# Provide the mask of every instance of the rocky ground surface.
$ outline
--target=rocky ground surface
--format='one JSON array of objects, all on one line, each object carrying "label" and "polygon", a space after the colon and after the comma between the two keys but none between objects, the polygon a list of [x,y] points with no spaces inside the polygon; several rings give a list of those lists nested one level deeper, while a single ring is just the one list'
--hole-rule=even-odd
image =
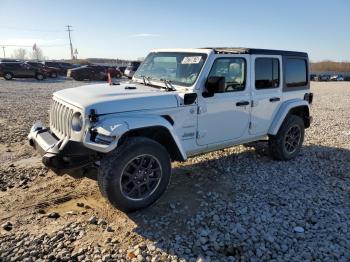
[{"label": "rocky ground surface", "polygon": [[0,80],[0,261],[267,261],[350,261],[350,83],[312,83],[312,90],[315,95],[313,110],[314,122],[306,132],[305,144],[298,158],[288,162],[278,162],[270,159],[265,143],[256,143],[247,147],[239,146],[195,157],[184,163],[175,163],[171,184],[163,197],[150,208],[130,214],[125,214],[112,208],[103,198],[99,192],[95,181],[86,178],[74,179],[68,176],[56,176],[41,165],[40,158],[27,144],[26,136],[30,127],[36,119],[43,119],[47,124],[50,98],[54,91],[89,83],[60,80],[51,81],[21,80],[8,81]]}]

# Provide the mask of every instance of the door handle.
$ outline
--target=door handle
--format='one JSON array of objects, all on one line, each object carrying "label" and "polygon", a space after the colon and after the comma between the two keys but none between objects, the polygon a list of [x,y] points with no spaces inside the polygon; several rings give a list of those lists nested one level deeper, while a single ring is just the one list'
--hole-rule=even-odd
[{"label": "door handle", "polygon": [[270,98],[269,101],[271,102],[275,102],[280,101],[280,98],[278,97],[272,97],[274,98]]},{"label": "door handle", "polygon": [[241,102],[237,102],[236,105],[237,106],[246,106],[250,104],[250,102],[248,101],[239,101]]}]

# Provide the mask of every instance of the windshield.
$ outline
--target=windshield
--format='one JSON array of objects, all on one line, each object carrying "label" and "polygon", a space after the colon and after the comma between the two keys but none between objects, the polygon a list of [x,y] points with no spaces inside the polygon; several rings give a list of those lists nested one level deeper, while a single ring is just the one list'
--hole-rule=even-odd
[{"label": "windshield", "polygon": [[187,53],[165,52],[161,52],[157,53],[155,52],[149,54],[139,68],[135,74],[135,77],[140,78],[146,77],[152,80],[158,80],[162,81],[167,80],[174,84],[186,86],[190,86],[194,84],[206,59],[207,55],[199,53]]}]

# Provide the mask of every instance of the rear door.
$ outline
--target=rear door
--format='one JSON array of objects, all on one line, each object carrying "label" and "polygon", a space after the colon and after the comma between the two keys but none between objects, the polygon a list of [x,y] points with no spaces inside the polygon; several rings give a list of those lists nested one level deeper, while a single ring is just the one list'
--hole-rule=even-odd
[{"label": "rear door", "polygon": [[252,101],[251,122],[249,132],[250,134],[259,135],[266,135],[271,123],[280,105],[282,98],[282,86],[283,82],[282,75],[282,56],[274,55],[252,55],[251,58],[252,72],[251,76],[252,90]]}]

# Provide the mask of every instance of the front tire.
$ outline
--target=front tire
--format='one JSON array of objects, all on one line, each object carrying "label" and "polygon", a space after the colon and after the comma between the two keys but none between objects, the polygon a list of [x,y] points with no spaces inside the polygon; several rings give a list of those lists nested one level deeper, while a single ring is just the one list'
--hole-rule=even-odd
[{"label": "front tire", "polygon": [[143,137],[135,137],[127,140],[117,149],[101,160],[98,176],[98,184],[102,194],[115,207],[126,212],[134,211],[148,206],[158,200],[165,191],[169,183],[171,174],[171,162],[170,157],[166,149],[156,141]]},{"label": "front tire", "polygon": [[277,135],[269,137],[269,146],[270,152],[273,158],[277,160],[287,161],[297,156],[299,153],[303,143],[305,130],[304,121],[299,116],[293,115],[288,115],[284,121],[277,134]]},{"label": "front tire", "polygon": [[5,72],[7,73],[4,73],[4,79],[7,80],[12,80],[13,78],[13,74],[9,72]]}]

